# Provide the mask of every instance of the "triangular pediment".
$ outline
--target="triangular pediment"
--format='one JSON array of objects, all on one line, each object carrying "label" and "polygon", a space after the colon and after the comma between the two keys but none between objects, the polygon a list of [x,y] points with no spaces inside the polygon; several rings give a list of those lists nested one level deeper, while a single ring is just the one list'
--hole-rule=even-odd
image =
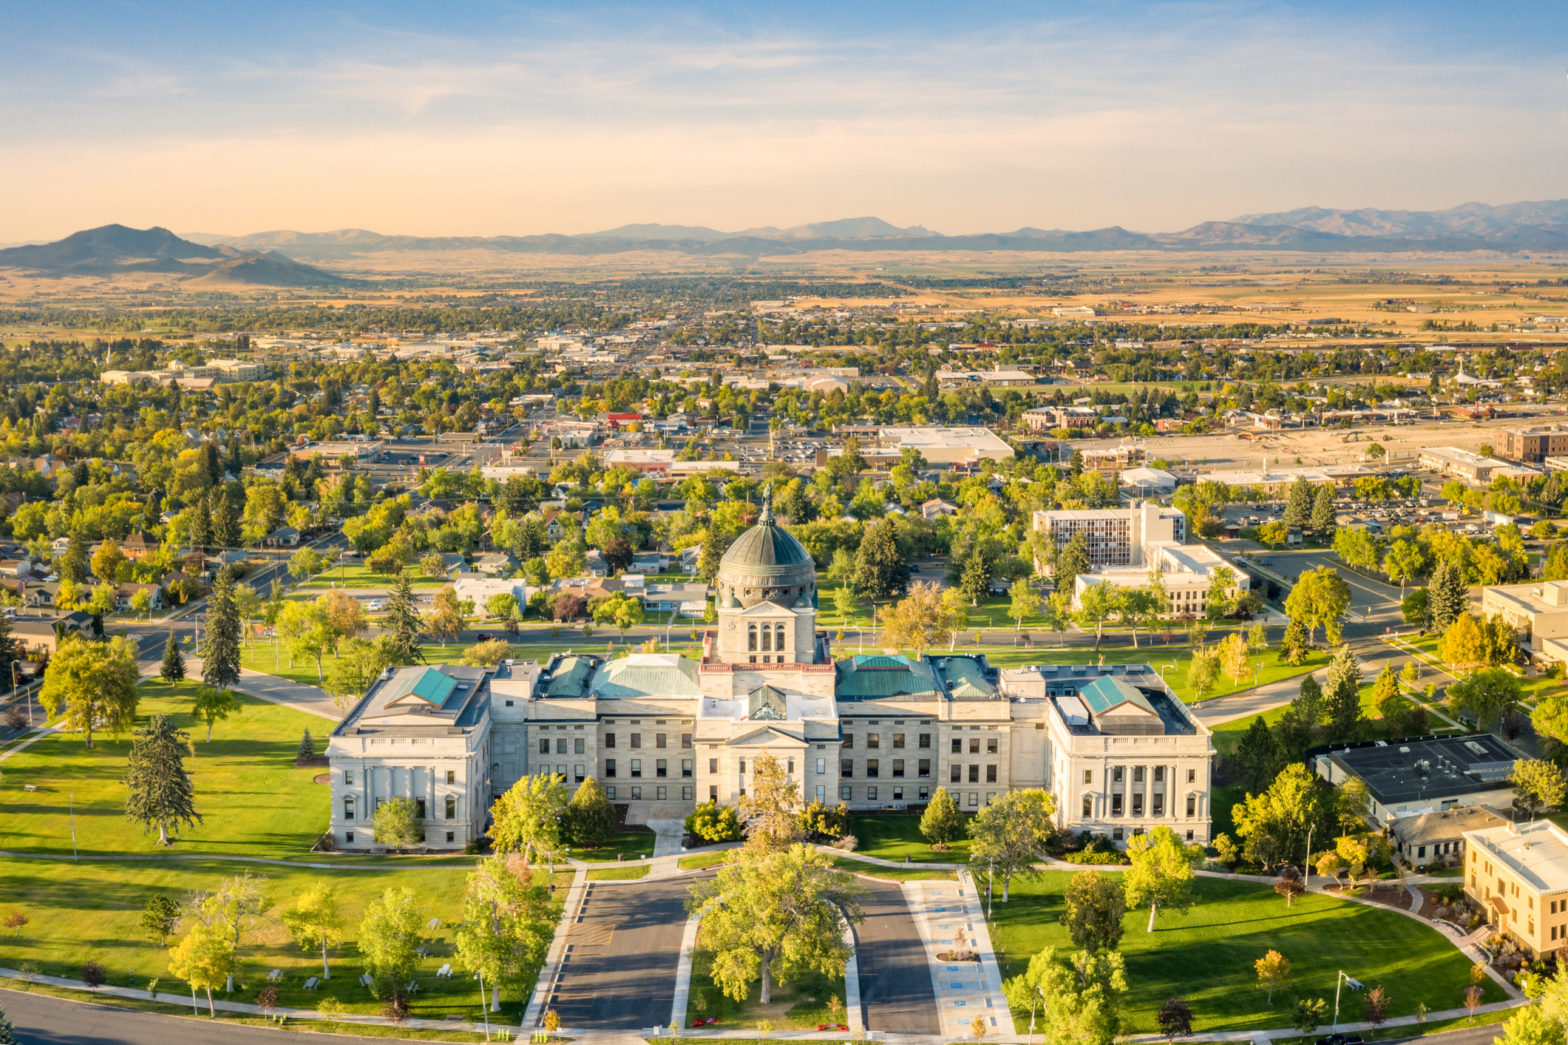
[{"label": "triangular pediment", "polygon": [[727,740],[727,747],[760,747],[779,742],[805,743],[804,736],[786,731],[769,725]]},{"label": "triangular pediment", "polygon": [[741,617],[754,618],[772,618],[795,617],[795,611],[774,601],[764,601],[740,611],[736,615]]}]

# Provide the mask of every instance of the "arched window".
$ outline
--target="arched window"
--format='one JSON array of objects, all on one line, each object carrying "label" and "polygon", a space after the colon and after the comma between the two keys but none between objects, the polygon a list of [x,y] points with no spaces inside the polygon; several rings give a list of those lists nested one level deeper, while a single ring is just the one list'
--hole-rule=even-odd
[{"label": "arched window", "polygon": [[748,651],[755,652],[758,648],[758,644],[757,627],[755,623],[748,623]]},{"label": "arched window", "polygon": [[451,820],[456,818],[456,797],[448,794],[445,798],[444,806],[445,819]]},{"label": "arched window", "polygon": [[763,623],[761,627],[762,636],[761,650],[765,652],[772,650],[771,633],[767,624]]},{"label": "arched window", "polygon": [[785,626],[782,622],[775,624],[775,649],[782,651],[786,649],[785,630]]},{"label": "arched window", "polygon": [[345,796],[343,803],[343,817],[345,821],[353,821],[355,818],[355,800],[353,796]]}]

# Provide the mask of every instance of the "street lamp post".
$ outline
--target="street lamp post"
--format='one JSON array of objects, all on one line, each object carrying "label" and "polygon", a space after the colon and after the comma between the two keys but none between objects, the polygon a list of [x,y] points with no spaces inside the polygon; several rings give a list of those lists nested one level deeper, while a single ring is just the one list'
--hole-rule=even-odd
[{"label": "street lamp post", "polygon": [[1303,880],[1303,889],[1309,889],[1310,885],[1311,861],[1310,857],[1311,851],[1311,840],[1312,834],[1315,828],[1315,824],[1311,824],[1308,831],[1306,851],[1304,855]]},{"label": "street lamp post", "polygon": [[1338,970],[1336,980],[1336,990],[1333,1032],[1337,1033],[1337,1027],[1339,1012],[1341,986],[1348,983],[1355,991],[1363,988],[1361,982],[1350,976],[1342,970]]},{"label": "street lamp post", "polygon": [[490,1033],[488,1021],[488,1010],[489,1012],[488,1000],[483,981],[482,970],[478,970],[475,975],[479,982],[481,995],[481,1008],[483,1015],[485,1031],[485,1039],[488,1043],[490,1039]]},{"label": "street lamp post", "polygon": [[994,900],[994,857],[989,861],[988,872],[987,901],[987,919],[990,920],[992,913],[992,907]]},{"label": "street lamp post", "polygon": [[1026,1041],[1028,1045],[1032,1045],[1032,1037],[1036,1027],[1035,1014],[1037,1004],[1043,999],[1043,987],[1037,986],[1031,998],[1031,1014]]}]

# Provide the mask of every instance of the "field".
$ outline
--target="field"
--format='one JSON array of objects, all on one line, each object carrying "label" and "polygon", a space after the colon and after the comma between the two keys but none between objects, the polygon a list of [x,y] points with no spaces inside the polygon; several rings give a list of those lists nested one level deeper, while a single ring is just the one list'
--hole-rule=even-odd
[{"label": "field", "polygon": [[[396,578],[385,574],[375,573],[363,564],[354,564],[344,561],[339,565],[314,576],[307,582],[297,585],[296,592],[323,592],[332,588],[342,588],[354,590],[392,590]],[[409,580],[412,588],[438,588],[451,582],[448,578],[421,574],[416,564],[404,570],[404,574]]]},{"label": "field", "polygon": [[[945,852],[935,852],[919,830],[920,817],[915,815],[856,815],[851,817],[850,832],[857,840],[856,854],[896,861],[908,859],[914,862],[965,863],[970,859],[970,840],[966,837],[951,843],[951,848]],[[878,873],[878,868],[867,868],[868,873]]]},{"label": "field", "polygon": [[[1195,884],[1197,903],[1189,913],[1161,912],[1154,934],[1146,933],[1147,911],[1128,912],[1121,948],[1126,960],[1129,995],[1125,1009],[1129,1033],[1156,1033],[1155,1012],[1168,996],[1179,995],[1192,1005],[1195,1033],[1289,1026],[1291,1005],[1297,997],[1325,997],[1332,1008],[1337,969],[1387,990],[1391,998],[1390,1016],[1413,1015],[1419,1002],[1434,1010],[1461,1007],[1471,963],[1436,931],[1402,915],[1315,894],[1304,895],[1288,908],[1268,885],[1201,878]],[[1048,945],[1071,950],[1071,942],[1059,920],[1069,872],[1047,872],[1037,880],[1013,881],[1011,901],[996,904],[991,930],[1004,979],[1021,973],[1034,953]],[[1258,986],[1253,963],[1273,948],[1292,963],[1292,981],[1269,1002]],[[1360,1019],[1360,997],[1352,994],[1343,1018]],[[1502,990],[1487,980],[1485,1002],[1503,1000]],[[1028,1009],[1013,1014],[1027,1025]]]},{"label": "field", "polygon": [[67,856],[74,846],[82,854],[237,854],[286,858],[303,856],[328,820],[329,788],[313,782],[325,766],[295,766],[293,761],[303,730],[310,729],[322,751],[327,723],[317,717],[240,695],[240,712],[215,726],[211,743],[205,741],[205,727],[190,716],[191,681],[172,686],[158,681],[143,682],[137,724],[154,714],[168,714],[193,735],[195,754],[187,758],[201,823],[173,832],[179,838],[172,850],[159,849],[156,832],[147,835],[124,816],[126,790],[122,781],[130,740],[97,735],[90,751],[78,734],[54,733],[43,738],[1,764],[5,814],[0,820],[0,849]]},{"label": "field", "polygon": [[[702,950],[702,937],[700,928],[693,957],[687,1023],[699,1017],[717,1017],[723,1025],[751,1024],[768,1019],[776,1029],[814,1029],[819,1023],[840,1022],[844,1019],[845,983],[842,977],[832,979],[813,973],[787,983],[774,982],[771,1002],[765,1006],[760,1002],[760,985],[754,982],[746,999],[740,1002],[724,995],[711,979],[712,953]],[[834,1001],[839,1005],[836,1011],[830,1009]]]}]

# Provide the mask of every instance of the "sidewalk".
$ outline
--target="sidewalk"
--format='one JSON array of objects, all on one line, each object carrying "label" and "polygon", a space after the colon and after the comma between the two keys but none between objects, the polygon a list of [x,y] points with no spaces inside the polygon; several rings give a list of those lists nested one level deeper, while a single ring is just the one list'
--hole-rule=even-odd
[{"label": "sidewalk", "polygon": [[[904,897],[920,933],[929,968],[943,1035],[948,1038],[970,1038],[972,1020],[979,1014],[987,1023],[986,1037],[1010,1038],[1016,1035],[1010,1011],[1001,990],[1001,978],[973,880],[965,872],[959,882],[937,881],[913,881],[903,883]],[[980,957],[979,962],[939,960],[936,956],[940,951],[973,949]]]},{"label": "sidewalk", "polygon": [[[233,688],[237,691],[253,697],[336,722],[340,722],[344,715],[337,707],[331,695],[319,687],[298,683],[282,677],[241,668],[241,679]],[[187,677],[200,679],[202,664],[200,656],[190,654],[185,657]],[[161,665],[158,661],[144,661],[139,664],[144,677],[156,675]]]}]

